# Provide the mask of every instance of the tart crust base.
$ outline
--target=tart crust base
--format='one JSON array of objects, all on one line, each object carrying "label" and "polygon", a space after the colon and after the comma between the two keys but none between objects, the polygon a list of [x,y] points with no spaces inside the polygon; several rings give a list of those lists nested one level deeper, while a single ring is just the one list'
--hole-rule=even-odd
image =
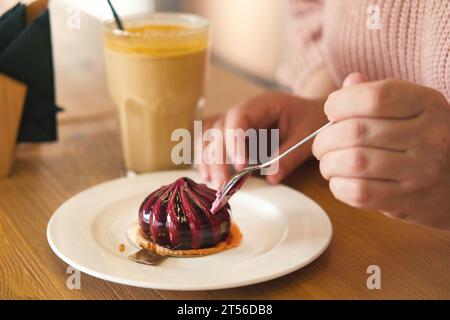
[{"label": "tart crust base", "polygon": [[131,241],[136,244],[143,248],[151,251],[159,255],[164,256],[180,257],[199,256],[209,255],[233,248],[238,246],[242,239],[242,235],[239,228],[236,223],[232,222],[231,224],[229,236],[225,240],[220,242],[213,247],[197,249],[180,250],[176,250],[163,247],[147,239],[143,234],[138,224],[135,224],[129,228],[128,232],[128,236]]}]

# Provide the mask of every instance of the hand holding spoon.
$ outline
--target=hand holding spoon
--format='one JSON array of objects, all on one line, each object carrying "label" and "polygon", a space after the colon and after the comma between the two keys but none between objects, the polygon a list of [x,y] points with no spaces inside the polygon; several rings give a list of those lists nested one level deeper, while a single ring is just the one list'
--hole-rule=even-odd
[{"label": "hand holding spoon", "polygon": [[247,167],[235,173],[222,187],[217,193],[216,198],[212,206],[211,211],[213,214],[219,210],[228,202],[232,195],[238,191],[249,177],[251,176],[252,172],[268,167],[274,163],[287,155],[316,136],[320,132],[327,127],[334,123],[331,121],[326,124],[311,134],[306,137],[284,152],[276,157],[264,163]]}]

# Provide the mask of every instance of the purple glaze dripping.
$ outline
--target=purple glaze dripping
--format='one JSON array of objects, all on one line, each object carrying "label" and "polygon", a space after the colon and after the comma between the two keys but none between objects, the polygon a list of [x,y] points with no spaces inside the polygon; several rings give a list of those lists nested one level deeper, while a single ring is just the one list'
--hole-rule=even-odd
[{"label": "purple glaze dripping", "polygon": [[163,186],[148,195],[142,203],[139,210],[139,224],[145,236],[150,240],[162,246],[172,249],[194,249],[211,247],[223,240],[229,235],[231,225],[230,216],[230,208],[228,204],[219,210],[214,214],[211,213],[211,206],[215,198],[215,191],[209,188],[204,184],[198,184],[189,178],[184,177],[176,180],[173,184]]}]

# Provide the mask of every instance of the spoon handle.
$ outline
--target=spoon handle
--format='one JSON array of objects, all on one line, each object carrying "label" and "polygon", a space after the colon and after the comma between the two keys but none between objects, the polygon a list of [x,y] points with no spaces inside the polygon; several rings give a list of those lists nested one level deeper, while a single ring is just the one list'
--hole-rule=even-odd
[{"label": "spoon handle", "polygon": [[317,135],[324,129],[334,123],[335,122],[331,121],[321,127],[314,132],[309,135],[301,140],[297,143],[281,154],[271,160],[264,163],[259,166],[260,168],[264,168],[269,166],[278,161],[282,158],[284,157],[291,152],[307,142],[311,139],[315,137]]}]

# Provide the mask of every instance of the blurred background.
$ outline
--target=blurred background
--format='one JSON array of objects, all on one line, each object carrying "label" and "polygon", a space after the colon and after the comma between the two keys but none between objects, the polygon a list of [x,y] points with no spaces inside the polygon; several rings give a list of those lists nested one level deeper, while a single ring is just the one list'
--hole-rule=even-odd
[{"label": "blurred background", "polygon": [[183,0],[179,1],[173,0],[173,9],[197,13],[210,19],[213,26],[213,48],[215,56],[230,64],[251,74],[270,81],[274,81],[277,68],[283,56],[283,49],[290,20],[288,0],[243,0],[235,1],[213,0]]},{"label": "blurred background", "polygon": [[[274,85],[278,65],[282,62],[287,32],[290,23],[289,0],[241,0],[237,1],[219,0],[112,0],[119,14],[125,15],[155,11],[178,11],[195,13],[207,17],[211,21],[213,33],[212,52],[215,63],[225,66],[267,86]],[[100,92],[96,92],[96,114],[109,111],[112,103],[107,92],[104,72],[101,30],[101,21],[112,18],[106,0],[50,0],[53,49],[56,83],[57,103],[67,109],[71,110],[71,116],[76,116],[77,111],[83,108],[83,96],[92,95],[84,90],[89,90],[89,81],[101,82],[103,86],[96,86]],[[15,0],[0,0],[0,14],[20,1]],[[69,101],[78,101],[78,107],[71,106]],[[65,70],[70,70],[70,76],[65,75]],[[64,111],[59,117],[64,119]],[[76,64],[77,68],[70,68]]]}]

